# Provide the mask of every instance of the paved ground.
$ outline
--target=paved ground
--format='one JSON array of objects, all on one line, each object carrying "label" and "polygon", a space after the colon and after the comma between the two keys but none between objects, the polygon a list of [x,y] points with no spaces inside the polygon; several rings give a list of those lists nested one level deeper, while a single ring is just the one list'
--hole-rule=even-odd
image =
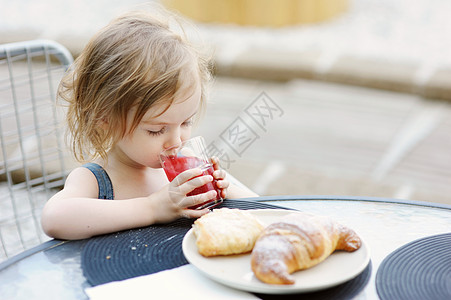
[{"label": "paved ground", "polygon": [[219,78],[214,86],[208,111],[198,132],[206,137],[212,148],[222,149],[224,167],[247,185],[263,195],[295,194],[310,195],[342,195],[386,197],[447,203],[451,205],[451,134],[451,105],[447,102],[425,99],[413,95],[306,80],[293,80],[285,83],[229,78]]}]

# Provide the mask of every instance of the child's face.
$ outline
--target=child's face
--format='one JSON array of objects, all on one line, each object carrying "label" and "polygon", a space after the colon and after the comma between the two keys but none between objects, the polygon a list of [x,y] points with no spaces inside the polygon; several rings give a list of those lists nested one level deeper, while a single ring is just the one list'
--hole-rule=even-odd
[{"label": "child's face", "polygon": [[[193,119],[199,108],[201,100],[201,89],[200,85],[197,81],[192,88],[187,88],[182,86],[179,91],[175,94],[175,100],[167,110],[162,114],[160,114],[164,107],[158,107],[149,109],[140,122],[134,131],[128,134],[118,142],[116,148],[125,162],[132,165],[155,168],[161,168],[159,157],[161,151],[180,142],[190,138]],[[128,119],[131,120],[133,116],[128,115]]]}]

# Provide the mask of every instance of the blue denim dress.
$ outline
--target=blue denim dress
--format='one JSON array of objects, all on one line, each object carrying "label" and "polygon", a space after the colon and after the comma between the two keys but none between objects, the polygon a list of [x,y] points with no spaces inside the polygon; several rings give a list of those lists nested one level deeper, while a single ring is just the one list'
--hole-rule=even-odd
[{"label": "blue denim dress", "polygon": [[114,200],[114,195],[112,183],[106,171],[99,165],[95,163],[87,163],[81,166],[84,167],[90,170],[95,176],[97,180],[99,189],[98,199],[101,199]]}]

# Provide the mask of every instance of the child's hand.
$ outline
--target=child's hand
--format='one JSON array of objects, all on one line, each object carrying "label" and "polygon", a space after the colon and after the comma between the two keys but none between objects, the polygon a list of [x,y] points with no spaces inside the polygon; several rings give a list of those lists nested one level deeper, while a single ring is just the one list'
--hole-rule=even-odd
[{"label": "child's hand", "polygon": [[215,157],[212,157],[211,160],[214,170],[213,176],[217,181],[217,187],[222,190],[221,191],[221,195],[220,196],[224,199],[226,198],[227,194],[227,187],[228,189],[230,183],[226,180],[225,181],[226,173],[226,172],[220,168],[219,162],[219,158]]},{"label": "child's hand", "polygon": [[200,210],[189,209],[189,207],[195,206],[216,198],[216,191],[213,191],[191,196],[186,195],[195,189],[213,181],[213,177],[209,175],[200,176],[204,173],[198,168],[194,168],[181,173],[171,182],[162,189],[148,197],[154,197],[155,203],[153,208],[155,216],[156,222],[168,222],[180,217],[193,218],[197,218],[209,212],[208,208]]}]

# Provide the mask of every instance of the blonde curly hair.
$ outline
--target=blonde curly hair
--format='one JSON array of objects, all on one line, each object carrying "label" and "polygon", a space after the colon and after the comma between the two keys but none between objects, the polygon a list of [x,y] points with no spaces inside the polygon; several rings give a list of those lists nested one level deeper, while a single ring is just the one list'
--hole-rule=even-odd
[{"label": "blonde curly hair", "polygon": [[[202,89],[201,107],[205,107],[206,87],[210,77],[210,57],[188,41],[184,31],[178,33],[169,25],[172,19],[182,28],[185,21],[179,17],[167,11],[159,10],[160,15],[151,14],[145,11],[129,12],[115,19],[92,38],[62,80],[58,90],[58,96],[67,102],[67,125],[71,148],[77,161],[85,161],[99,157],[106,158],[107,152],[122,137],[134,130],[146,112],[155,105],[165,104],[167,109],[172,102],[175,94],[184,80],[192,74],[193,65],[198,71]],[[129,130],[127,130],[127,113],[133,107],[136,111]]]}]

